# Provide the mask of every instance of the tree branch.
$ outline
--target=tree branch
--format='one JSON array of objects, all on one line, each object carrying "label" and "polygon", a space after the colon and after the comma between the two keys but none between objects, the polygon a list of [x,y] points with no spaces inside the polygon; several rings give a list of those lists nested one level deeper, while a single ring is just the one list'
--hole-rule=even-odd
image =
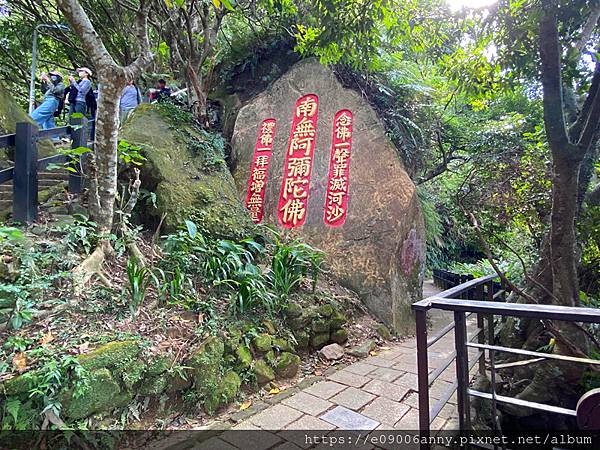
[{"label": "tree branch", "polygon": [[581,37],[574,47],[577,52],[580,53],[584,52],[586,46],[592,35],[600,17],[600,5],[595,5],[590,13],[581,33]]},{"label": "tree branch", "polygon": [[117,64],[109,53],[104,44],[98,35],[83,8],[77,0],[57,0],[57,4],[61,11],[68,20],[77,35],[81,40],[81,42],[87,54],[96,65],[116,66]]},{"label": "tree branch", "polygon": [[563,113],[562,80],[560,64],[561,60],[557,26],[553,4],[550,0],[543,0],[544,14],[540,22],[540,50],[543,93],[544,117],[545,127],[551,149],[556,154],[564,154],[570,151],[570,143],[567,135]]},{"label": "tree branch", "polygon": [[150,50],[150,44],[148,36],[148,16],[151,4],[154,0],[140,0],[140,5],[137,13],[136,14],[136,35],[139,46],[139,54],[135,61],[124,68],[128,76],[128,79],[136,79],[141,73],[153,60],[153,56]]}]

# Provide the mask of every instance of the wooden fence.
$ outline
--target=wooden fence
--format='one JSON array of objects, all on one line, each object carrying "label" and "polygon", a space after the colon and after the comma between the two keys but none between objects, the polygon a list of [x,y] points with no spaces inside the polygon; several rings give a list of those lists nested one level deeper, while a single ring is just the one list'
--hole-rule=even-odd
[{"label": "wooden fence", "polygon": [[[31,223],[37,218],[38,210],[38,172],[44,170],[52,163],[58,164],[72,162],[70,157],[63,154],[58,154],[38,160],[37,144],[42,139],[69,137],[72,141],[71,148],[90,147],[88,142],[93,142],[93,121],[89,121],[85,118],[72,118],[69,126],[59,127],[40,131],[37,126],[29,122],[16,123],[16,133],[0,136],[0,149],[15,146],[14,166],[0,171],[0,184],[13,180],[13,220],[25,223]],[[83,177],[81,166],[82,161],[78,161],[71,166],[76,170],[69,173],[68,189],[70,193],[81,193],[83,186]]]}]

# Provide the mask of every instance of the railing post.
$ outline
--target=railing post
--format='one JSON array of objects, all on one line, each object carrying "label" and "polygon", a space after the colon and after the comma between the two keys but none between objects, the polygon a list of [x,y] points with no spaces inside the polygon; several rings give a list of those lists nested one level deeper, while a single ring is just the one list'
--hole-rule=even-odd
[{"label": "railing post", "polygon": [[454,311],[455,331],[456,366],[458,387],[457,388],[457,395],[459,422],[459,427],[461,431],[470,431],[470,410],[468,393],[469,379],[469,372],[468,353],[466,345],[467,332],[466,329],[466,317],[464,312]]},{"label": "railing post", "polygon": [[417,365],[418,373],[418,390],[419,412],[419,433],[421,438],[426,438],[421,440],[420,450],[429,450],[431,446],[427,443],[430,433],[429,396],[429,386],[427,335],[426,310],[415,310],[416,330]]},{"label": "railing post", "polygon": [[13,218],[18,221],[26,223],[31,223],[37,218],[38,190],[38,183],[37,162],[38,156],[36,138],[38,131],[37,126],[28,122],[21,122],[16,124],[15,143],[15,160],[13,186]]},{"label": "railing post", "polygon": [[[485,344],[485,336],[484,331],[485,327],[484,318],[482,314],[478,313],[477,316],[478,338],[478,344]],[[484,285],[480,283],[475,289],[475,300],[480,301],[485,301],[485,296]],[[479,373],[485,376],[486,372],[485,361],[485,351],[481,351],[481,355],[478,360],[479,368]]]},{"label": "railing post", "polygon": [[[88,129],[87,117],[71,118],[70,125],[76,128],[71,130],[72,144],[73,149],[80,147],[87,147]],[[76,173],[72,172],[69,172],[69,193],[81,193],[83,186],[83,178],[82,169],[86,154],[80,155],[78,164],[75,164]]]}]

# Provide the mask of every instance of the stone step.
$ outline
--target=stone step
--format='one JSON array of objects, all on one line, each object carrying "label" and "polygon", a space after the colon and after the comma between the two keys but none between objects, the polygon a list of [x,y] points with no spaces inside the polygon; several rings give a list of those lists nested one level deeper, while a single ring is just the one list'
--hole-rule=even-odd
[{"label": "stone step", "polygon": [[[38,187],[50,187],[58,184],[67,183],[69,179],[57,178],[48,178],[44,179],[38,179]],[[13,185],[11,181],[6,183],[0,184],[0,192],[5,191],[12,191]]]},{"label": "stone step", "polygon": [[69,177],[69,173],[66,171],[51,171],[49,172],[38,172],[38,180],[45,179],[56,179],[67,180]]}]

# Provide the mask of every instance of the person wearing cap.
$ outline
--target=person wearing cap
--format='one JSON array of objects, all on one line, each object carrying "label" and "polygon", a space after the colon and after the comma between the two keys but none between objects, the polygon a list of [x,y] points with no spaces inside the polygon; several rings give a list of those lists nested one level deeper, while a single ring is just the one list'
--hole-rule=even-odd
[{"label": "person wearing cap", "polygon": [[42,102],[30,115],[33,120],[37,123],[40,128],[45,129],[54,128],[55,126],[53,118],[54,114],[58,107],[60,101],[63,97],[65,88],[61,74],[56,71],[52,71],[47,74],[41,74],[42,85],[41,87],[44,94],[44,98]]},{"label": "person wearing cap", "polygon": [[86,95],[90,90],[92,86],[90,78],[93,72],[87,67],[83,67],[78,69],[77,70],[80,80],[76,82],[74,76],[69,76],[69,81],[71,87],[77,90],[77,95],[75,99],[75,103],[74,107],[69,112],[75,112],[85,114],[87,109],[86,100]]}]

